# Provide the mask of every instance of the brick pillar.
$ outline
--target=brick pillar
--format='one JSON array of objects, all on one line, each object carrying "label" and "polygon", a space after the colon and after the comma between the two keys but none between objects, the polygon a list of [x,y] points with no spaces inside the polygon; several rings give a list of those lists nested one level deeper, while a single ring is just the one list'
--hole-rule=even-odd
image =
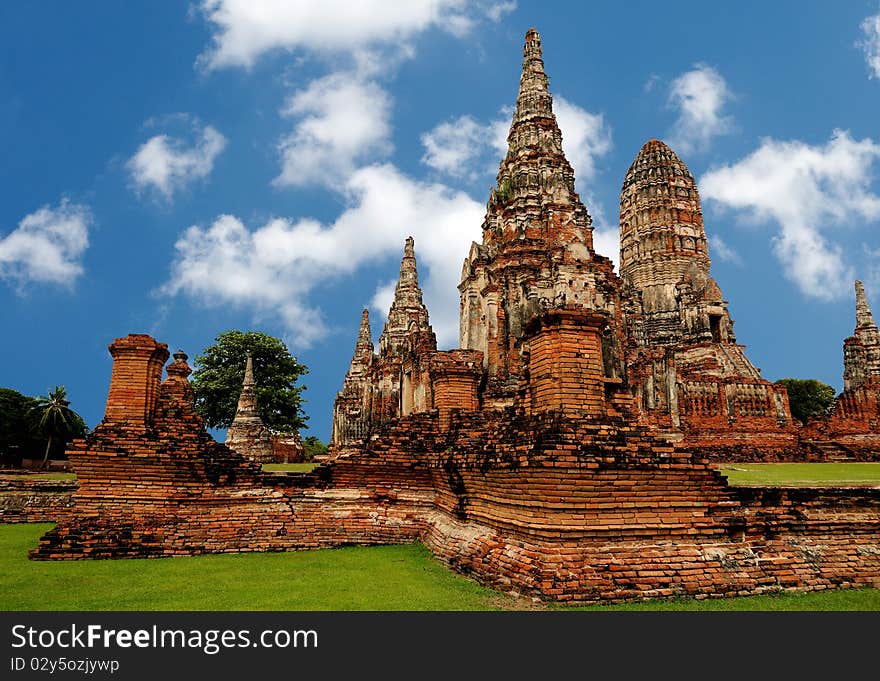
[{"label": "brick pillar", "polygon": [[433,377],[434,403],[439,412],[440,427],[442,431],[448,430],[450,421],[451,411],[455,409],[462,411],[476,411],[478,407],[477,388],[479,377],[473,370],[463,368],[447,368]]},{"label": "brick pillar", "polygon": [[605,316],[588,310],[568,309],[555,309],[543,313],[529,323],[525,335],[530,350],[529,369],[529,390],[532,412],[557,411],[573,415],[602,415],[606,413],[601,335],[608,322]]},{"label": "brick pillar", "polygon": [[467,411],[476,411],[479,407],[478,388],[482,371],[482,353],[478,351],[457,349],[450,351],[436,352],[427,357],[429,367],[428,374],[432,389],[433,401],[432,406],[438,410],[439,422],[442,432],[449,429],[452,410]]},{"label": "brick pillar", "polygon": [[125,423],[138,426],[146,425],[152,421],[159,392],[163,367],[169,356],[167,345],[159,342],[146,334],[131,334],[125,337],[116,339],[108,348],[114,361],[106,409],[103,423]]}]

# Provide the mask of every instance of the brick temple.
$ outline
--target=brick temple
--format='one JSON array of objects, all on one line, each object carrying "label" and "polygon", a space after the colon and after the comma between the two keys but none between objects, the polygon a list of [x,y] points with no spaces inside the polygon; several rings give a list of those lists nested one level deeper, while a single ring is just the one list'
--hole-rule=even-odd
[{"label": "brick temple", "polygon": [[[439,351],[419,287],[415,243],[407,238],[394,300],[375,348],[365,310],[348,372],[334,406],[331,459],[308,474],[267,474],[235,433],[236,449],[213,442],[192,407],[185,354],[178,353],[161,380],[168,347],[145,335],[129,335],[110,344],[114,364],[104,422],[69,452],[80,481],[72,512],[41,540],[33,559],[71,559],[291,550],[347,544],[422,542],[444,563],[491,586],[564,602],[616,601],[650,597],[743,595],[771,591],[880,586],[880,489],[731,488],[709,459],[820,458],[829,447],[864,459],[877,456],[880,337],[858,284],[856,334],[845,342],[846,386],[830,418],[803,427],[792,419],[785,390],[763,379],[736,340],[727,303],[712,276],[697,186],[683,162],[663,143],[652,139],[641,149],[625,179],[621,196],[621,273],[593,249],[591,217],[574,189],[574,173],[563,152],[536,30],[525,38],[523,70],[505,156],[487,204],[481,243],[471,244],[462,270],[460,349]],[[265,436],[254,426],[255,445]]]}]

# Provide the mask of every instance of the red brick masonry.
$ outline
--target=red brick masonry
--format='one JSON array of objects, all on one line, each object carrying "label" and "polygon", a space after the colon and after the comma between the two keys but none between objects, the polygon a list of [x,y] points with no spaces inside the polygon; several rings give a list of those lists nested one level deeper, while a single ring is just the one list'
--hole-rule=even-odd
[{"label": "red brick masonry", "polygon": [[[396,420],[355,453],[349,453],[306,474],[267,474],[228,448],[212,440],[192,410],[186,371],[175,362],[168,366],[169,377],[157,388],[152,371],[127,371],[146,393],[155,388],[155,414],[141,417],[144,400],[136,390],[115,390],[129,405],[108,405],[109,416],[87,439],[76,442],[69,453],[80,483],[72,513],[41,539],[32,559],[146,557],[220,552],[279,551],[348,544],[404,543],[419,540],[453,568],[494,586],[566,602],[614,601],[646,597],[739,595],[784,589],[807,590],[880,584],[880,489],[734,489],[699,456],[677,449],[621,416],[590,416],[550,411],[528,415],[522,410],[451,412],[442,428],[437,409]],[[124,359],[151,365],[163,345],[132,336],[115,341],[138,345],[138,356]]]}]

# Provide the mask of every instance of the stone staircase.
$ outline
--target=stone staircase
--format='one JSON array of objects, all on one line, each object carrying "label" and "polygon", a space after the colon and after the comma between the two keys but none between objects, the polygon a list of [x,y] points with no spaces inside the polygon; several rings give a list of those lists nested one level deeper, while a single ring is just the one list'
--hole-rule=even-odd
[{"label": "stone staircase", "polygon": [[832,441],[810,441],[809,445],[821,458],[824,462],[852,462],[856,460],[850,449],[843,445]]}]

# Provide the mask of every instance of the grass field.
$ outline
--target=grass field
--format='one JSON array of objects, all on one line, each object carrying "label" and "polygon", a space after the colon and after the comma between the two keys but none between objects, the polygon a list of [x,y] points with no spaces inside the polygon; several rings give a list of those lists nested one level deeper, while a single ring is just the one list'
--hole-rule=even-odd
[{"label": "grass field", "polygon": [[[285,553],[219,555],[143,560],[29,562],[27,552],[51,524],[0,525],[0,610],[449,610],[543,609],[549,606],[487,589],[445,568],[420,544],[371,547],[352,547]],[[880,590],[864,589],[848,591],[769,595],[730,599],[652,601],[613,606],[589,606],[583,610],[880,610]]]},{"label": "grass field", "polygon": [[307,472],[312,470],[319,464],[309,463],[277,463],[275,464],[263,464],[262,467],[264,471],[273,472]]},{"label": "grass field", "polygon": [[73,473],[57,472],[16,473],[4,473],[0,472],[0,479],[12,479],[19,480],[23,479],[44,480],[75,480],[77,476]]},{"label": "grass field", "polygon": [[[777,485],[800,486],[820,485],[839,486],[880,486],[880,463],[776,463],[766,464],[746,463],[720,464],[719,470],[727,476],[731,485]],[[0,473],[0,478],[60,480],[72,480],[77,477],[73,473],[42,472],[26,474],[12,474]],[[279,464],[263,464],[263,470],[270,472],[308,472],[318,465],[313,463],[281,463]]]},{"label": "grass field", "polygon": [[730,484],[735,485],[832,486],[880,486],[880,463],[771,463],[767,464],[736,463],[719,465],[720,472],[727,476]]}]

